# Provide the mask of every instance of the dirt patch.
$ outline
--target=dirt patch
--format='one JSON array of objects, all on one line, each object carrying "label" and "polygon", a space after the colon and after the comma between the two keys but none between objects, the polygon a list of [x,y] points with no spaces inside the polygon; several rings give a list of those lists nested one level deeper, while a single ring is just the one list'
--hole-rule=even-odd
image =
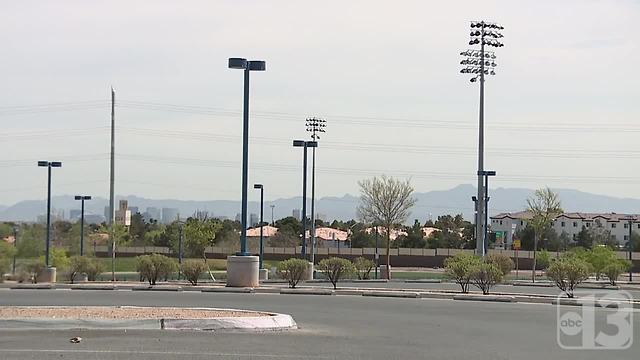
[{"label": "dirt patch", "polygon": [[117,307],[32,307],[6,306],[0,308],[0,319],[17,318],[40,318],[63,319],[96,319],[115,320],[138,319],[206,319],[226,317],[258,317],[271,316],[267,313],[218,309],[188,308],[154,307],[131,307],[127,306]]}]

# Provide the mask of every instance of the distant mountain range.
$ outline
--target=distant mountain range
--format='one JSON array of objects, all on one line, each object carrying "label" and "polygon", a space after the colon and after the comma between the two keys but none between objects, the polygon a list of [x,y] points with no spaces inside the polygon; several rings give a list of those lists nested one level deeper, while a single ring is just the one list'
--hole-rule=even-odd
[{"label": "distant mountain range", "polygon": [[[414,193],[417,201],[410,217],[410,223],[415,218],[425,221],[431,217],[435,220],[440,214],[461,214],[468,219],[473,219],[473,204],[470,197],[477,192],[473,185],[459,185],[449,190]],[[208,211],[210,215],[234,218],[240,211],[240,201],[224,200],[196,201],[168,199],[148,199],[135,196],[118,196],[116,200],[127,199],[130,207],[137,206],[140,212],[144,212],[147,207],[178,209],[182,217],[188,217],[198,210]],[[640,213],[640,199],[622,198],[600,195],[569,189],[555,189],[559,194],[565,211],[598,212]],[[316,200],[316,212],[326,220],[338,219],[347,220],[355,217],[359,197],[347,194],[341,197],[323,197]],[[491,215],[501,212],[522,210],[526,205],[526,200],[534,191],[530,189],[516,188],[490,188],[490,202],[489,206]],[[10,206],[0,204],[0,220],[35,221],[38,216],[46,212],[46,200],[25,200]],[[292,197],[265,202],[265,221],[271,221],[271,212],[270,205],[275,205],[274,215],[276,219],[292,215],[293,209],[301,209],[302,197]],[[79,209],[79,203],[71,196],[58,196],[52,198],[52,207],[58,212],[63,211],[67,219],[71,209]],[[87,213],[102,215],[108,203],[107,199],[97,197],[85,204]],[[249,202],[249,212],[259,214],[259,204],[256,202]]]}]

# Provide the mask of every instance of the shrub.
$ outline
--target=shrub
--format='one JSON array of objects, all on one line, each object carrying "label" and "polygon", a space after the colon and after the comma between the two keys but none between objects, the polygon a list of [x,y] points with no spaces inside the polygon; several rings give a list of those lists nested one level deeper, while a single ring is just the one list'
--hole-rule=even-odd
[{"label": "shrub", "polygon": [[146,255],[138,256],[137,259],[136,269],[142,277],[148,281],[150,285],[155,285],[158,279],[166,278],[178,268],[174,260],[163,255],[157,254],[152,254],[150,255]]},{"label": "shrub", "polygon": [[95,258],[91,259],[86,269],[85,268],[85,272],[87,275],[88,281],[96,281],[98,276],[103,272],[104,272],[104,265],[99,259]]},{"label": "shrub", "polygon": [[482,290],[483,294],[488,294],[491,288],[496,284],[502,281],[503,273],[501,269],[493,263],[486,262],[477,264],[470,269],[471,278],[471,282],[476,286]]},{"label": "shrub", "polygon": [[444,263],[445,267],[445,274],[448,278],[452,279],[461,286],[462,293],[468,293],[469,285],[471,278],[471,270],[473,267],[481,262],[480,258],[466,253],[459,253],[454,256],[447,258]]},{"label": "shrub", "polygon": [[349,261],[347,259],[335,257],[324,259],[318,264],[318,270],[325,272],[325,273],[333,285],[334,289],[336,289],[338,281],[345,276],[356,272],[356,267]]},{"label": "shrub", "polygon": [[591,265],[591,269],[595,276],[598,281],[605,267],[610,264],[617,262],[618,259],[614,251],[607,247],[601,246],[595,246],[592,250],[588,252],[586,258],[587,262]]},{"label": "shrub", "polygon": [[11,265],[14,254],[15,256],[16,251],[15,247],[11,245],[4,241],[0,241],[0,284],[4,279],[4,274],[10,270]]},{"label": "shrub", "polygon": [[[70,260],[67,254],[65,249],[52,247],[50,249],[50,266],[55,267],[58,272],[61,272],[67,269],[70,265]],[[45,255],[39,257],[39,262],[45,263]]]},{"label": "shrub", "polygon": [[491,254],[486,257],[486,263],[495,265],[499,269],[503,276],[508,275],[514,268],[514,263],[510,257],[506,255],[498,253],[494,253],[496,254]]},{"label": "shrub", "polygon": [[547,250],[542,250],[537,253],[536,264],[537,269],[544,270],[546,270],[549,266],[551,262],[551,256]]},{"label": "shrub", "polygon": [[294,289],[299,282],[306,274],[308,270],[308,264],[306,260],[294,258],[290,258],[278,264],[278,272],[280,276],[288,281],[290,287]]},{"label": "shrub", "polygon": [[606,275],[609,280],[610,284],[615,286],[618,277],[624,272],[628,271],[631,267],[631,263],[627,260],[622,259],[618,259],[618,260],[607,265],[601,271]]},{"label": "shrub", "polygon": [[186,260],[182,265],[182,271],[187,280],[193,285],[197,285],[198,280],[201,274],[206,271],[207,267],[203,261],[195,260]]},{"label": "shrub", "polygon": [[573,256],[571,257],[562,258],[552,262],[552,263],[547,270],[547,277],[556,283],[559,289],[566,293],[569,298],[574,298],[574,290],[577,285],[588,278],[590,273],[590,268],[588,263],[578,257]]},{"label": "shrub", "polygon": [[86,273],[88,268],[90,267],[91,260],[85,256],[74,256],[70,258],[70,263],[69,268],[67,273],[69,281],[73,284],[76,276],[82,273]]},{"label": "shrub", "polygon": [[29,264],[25,267],[34,284],[37,283],[37,279],[38,277],[42,272],[45,268],[45,266],[44,261],[39,260],[37,261]]},{"label": "shrub", "polygon": [[367,259],[363,257],[359,257],[354,259],[353,263],[357,271],[358,279],[362,280],[369,279],[371,270],[375,267],[375,262],[371,260]]}]

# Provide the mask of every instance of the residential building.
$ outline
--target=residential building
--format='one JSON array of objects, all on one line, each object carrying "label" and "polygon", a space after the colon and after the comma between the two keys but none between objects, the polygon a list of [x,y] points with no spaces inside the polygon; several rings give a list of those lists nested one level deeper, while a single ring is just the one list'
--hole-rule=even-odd
[{"label": "residential building", "polygon": [[[610,232],[613,239],[623,245],[628,241],[629,233],[629,226],[631,221],[632,231],[640,233],[640,215],[636,214],[600,213],[590,213],[573,212],[561,214],[554,219],[552,226],[558,235],[565,233],[574,241],[582,228],[588,229],[594,227],[601,227]],[[514,233],[526,227],[532,216],[531,212],[527,211],[510,213],[502,213],[491,217],[491,231],[503,231],[507,247],[511,246],[512,238]]]},{"label": "residential building", "polygon": [[[348,241],[348,232],[328,227],[320,227],[315,229],[315,233],[316,243],[317,247],[329,247],[338,248],[350,247]],[[307,230],[306,234],[310,242],[310,232],[311,231]]]}]

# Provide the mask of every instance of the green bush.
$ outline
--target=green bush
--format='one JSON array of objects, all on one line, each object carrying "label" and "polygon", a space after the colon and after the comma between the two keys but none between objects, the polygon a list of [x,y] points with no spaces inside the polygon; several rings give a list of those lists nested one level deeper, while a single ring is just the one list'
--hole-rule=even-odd
[{"label": "green bush", "polygon": [[87,275],[88,281],[96,281],[98,276],[105,270],[104,264],[100,259],[94,258],[92,259],[91,259],[86,269],[85,268],[85,272]]},{"label": "green bush", "polygon": [[607,247],[603,246],[595,246],[592,250],[588,252],[586,258],[587,262],[591,265],[591,269],[595,276],[598,281],[602,275],[605,267],[610,264],[617,262],[618,259],[614,251]]},{"label": "green bush", "polygon": [[551,280],[555,282],[559,289],[566,293],[569,298],[574,298],[574,290],[577,285],[588,278],[590,273],[590,267],[588,263],[579,257],[575,256],[570,256],[553,261],[547,270],[547,277]]},{"label": "green bush", "polygon": [[618,260],[607,265],[601,270],[609,280],[610,284],[615,286],[618,278],[621,274],[629,270],[632,266],[630,260],[619,259]]},{"label": "green bush", "polygon": [[318,265],[318,269],[326,274],[329,279],[333,285],[334,289],[336,289],[338,281],[348,275],[352,274],[356,272],[356,268],[353,263],[346,259],[342,258],[334,257],[323,259]]},{"label": "green bush", "polygon": [[290,287],[294,289],[301,279],[307,274],[308,268],[308,263],[306,260],[295,258],[291,258],[278,263],[278,272],[280,276],[284,279],[288,281]]},{"label": "green bush", "polygon": [[26,270],[31,278],[33,283],[37,283],[37,279],[40,274],[44,271],[46,267],[44,261],[40,259],[39,260],[31,263],[25,266]]},{"label": "green bush", "polygon": [[496,266],[501,272],[503,276],[508,275],[514,268],[514,263],[510,257],[506,255],[498,253],[494,253],[496,254],[491,254],[486,257],[486,263],[492,264]]},{"label": "green bush", "polygon": [[153,254],[147,255],[138,256],[136,269],[142,279],[146,279],[150,285],[155,285],[158,279],[167,278],[172,272],[176,271],[177,267],[175,260],[163,255],[157,254]]},{"label": "green bush", "polygon": [[536,268],[540,270],[546,270],[549,266],[551,262],[551,256],[547,250],[542,250],[537,253],[536,260]]},{"label": "green bush", "polygon": [[4,281],[4,274],[10,271],[13,258],[14,254],[15,256],[16,251],[15,247],[11,245],[4,241],[0,241],[0,283]]},{"label": "green bush", "polygon": [[358,279],[363,280],[369,279],[371,270],[375,267],[375,262],[371,260],[367,259],[363,257],[358,257],[354,259],[353,263],[357,271]]},{"label": "green bush", "polygon": [[468,293],[471,279],[471,271],[473,267],[481,263],[481,259],[479,257],[465,253],[459,253],[444,260],[445,272],[446,277],[452,279],[461,286],[462,293]]},{"label": "green bush", "polygon": [[77,275],[82,273],[86,273],[88,268],[91,266],[91,261],[88,257],[84,256],[74,256],[70,258],[70,263],[69,268],[67,272],[68,280],[73,284]]},{"label": "green bush", "polygon": [[485,295],[489,293],[490,289],[496,284],[502,281],[504,275],[501,269],[493,263],[484,262],[474,265],[470,270],[470,278],[471,282],[481,290]]},{"label": "green bush", "polygon": [[[61,248],[51,247],[50,250],[50,266],[56,268],[57,272],[62,272],[67,269],[70,265],[70,260],[67,254],[65,249]],[[45,255],[39,257],[39,262],[45,263]]]},{"label": "green bush", "polygon": [[186,260],[182,265],[182,271],[187,280],[193,285],[197,285],[198,280],[201,274],[207,270],[207,266],[203,261],[199,260]]}]

